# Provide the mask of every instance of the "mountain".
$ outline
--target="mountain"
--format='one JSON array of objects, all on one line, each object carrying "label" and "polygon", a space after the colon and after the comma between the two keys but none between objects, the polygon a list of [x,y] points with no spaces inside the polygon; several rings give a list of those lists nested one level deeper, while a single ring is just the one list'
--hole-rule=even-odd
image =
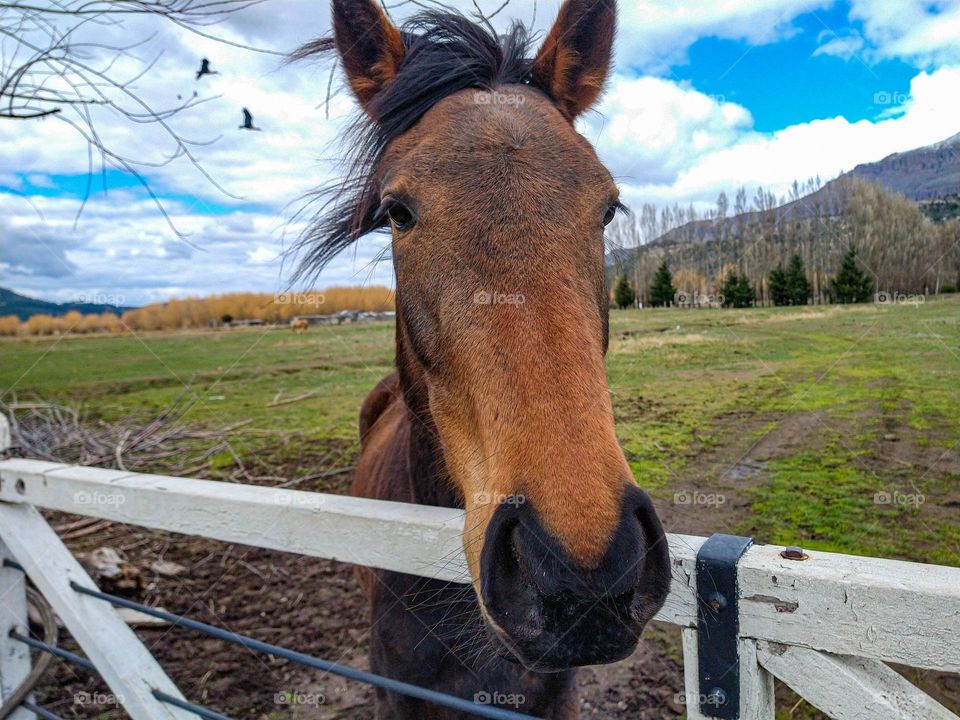
[{"label": "mountain", "polygon": [[[874,183],[899,194],[916,203],[924,214],[937,221],[960,216],[960,133],[943,141],[905,152],[892,154],[876,162],[862,164],[830,181],[814,192],[765,211],[754,210],[727,218],[720,223],[710,219],[698,220],[687,223],[666,232],[649,245],[656,246],[668,246],[685,243],[711,241],[768,218],[777,223],[808,220],[814,217],[834,216],[842,212],[849,194],[850,183],[854,178]],[[617,258],[622,261],[633,253],[628,250]]]},{"label": "mountain", "polygon": [[859,165],[846,175],[878,183],[915,201],[929,201],[960,194],[960,133],[946,140],[927,146],[901,153],[896,153],[876,162]]},{"label": "mountain", "polygon": [[4,288],[0,288],[0,316],[16,315],[23,321],[36,314],[47,314],[53,316],[61,316],[71,311],[76,311],[82,314],[100,314],[106,312],[112,312],[119,315],[126,311],[134,308],[108,304],[88,303],[55,303],[25,296]]}]

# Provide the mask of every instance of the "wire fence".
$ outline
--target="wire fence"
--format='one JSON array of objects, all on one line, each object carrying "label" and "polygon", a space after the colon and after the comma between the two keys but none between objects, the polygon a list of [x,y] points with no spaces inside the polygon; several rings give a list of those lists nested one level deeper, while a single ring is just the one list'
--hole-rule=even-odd
[{"label": "wire fence", "polygon": [[[531,720],[532,716],[504,708],[479,704],[470,700],[415,685],[319,658],[284,647],[268,643],[190,618],[155,608],[118,596],[72,582],[70,586],[75,592],[105,601],[116,607],[132,609],[168,622],[173,626],[185,628],[248,649],[389,691],[490,720]],[[97,672],[95,665],[87,659],[67,650],[21,634],[14,630],[9,633],[9,637],[41,652],[47,653],[90,672]],[[230,717],[209,708],[180,699],[154,688],[152,694],[157,700],[210,720],[235,720]],[[49,710],[25,700],[20,706],[45,719],[64,720]],[[5,560],[3,565],[23,571],[23,567],[13,561]]]}]

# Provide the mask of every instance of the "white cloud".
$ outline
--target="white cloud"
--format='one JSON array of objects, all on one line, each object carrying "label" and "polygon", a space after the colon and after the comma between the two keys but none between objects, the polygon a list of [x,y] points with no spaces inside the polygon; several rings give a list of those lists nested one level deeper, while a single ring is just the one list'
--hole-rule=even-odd
[{"label": "white cloud", "polygon": [[[660,0],[635,0],[621,4],[621,24],[618,37],[618,55],[621,67],[628,65],[651,71],[663,71],[670,65],[684,60],[689,47],[700,38],[711,36],[730,40],[743,40],[752,45],[766,44],[791,36],[797,31],[792,21],[797,15],[830,6],[833,0],[726,0],[699,3],[667,2]],[[726,68],[718,68],[717,74],[722,75]]]},{"label": "white cloud", "polygon": [[[337,92],[325,112],[329,64],[282,65],[277,57],[234,48],[167,26],[152,43],[137,50],[144,58],[161,49],[165,52],[136,88],[155,107],[169,107],[196,92],[210,101],[171,121],[184,137],[218,142],[192,147],[203,167],[238,200],[225,196],[183,158],[148,173],[155,187],[172,196],[166,203],[178,228],[189,234],[190,245],[176,238],[150,202],[128,191],[94,196],[75,230],[76,199],[0,194],[0,285],[61,300],[92,292],[122,294],[135,304],[179,294],[285,289],[293,266],[281,260],[299,226],[286,224],[304,194],[334,177],[345,151],[335,139],[354,106],[345,92]],[[699,5],[642,0],[621,3],[617,74],[601,107],[581,125],[622,184],[630,202],[712,202],[720,190],[761,183],[781,193],[795,177],[830,176],[861,163],[956,134],[956,89],[960,84],[960,66],[921,73],[912,82],[910,97],[892,104],[879,120],[852,123],[840,117],[796,125],[774,133],[756,133],[748,109],[666,77],[635,77],[637,71],[656,72],[684,59],[690,44],[707,35],[765,44],[794,34],[796,15],[831,5],[833,0],[725,0]],[[842,29],[820,36],[819,55],[910,58],[933,62],[956,57],[960,0],[938,3],[943,12],[933,18],[926,2],[883,3],[853,0],[852,15],[863,23],[863,37]],[[36,188],[49,184],[52,175],[79,175],[87,171],[87,148],[72,128],[55,118],[29,123],[0,123],[3,163],[0,185],[23,190],[22,175]],[[220,30],[239,41],[286,51],[329,30],[328,3],[315,0],[273,0],[231,18]],[[176,150],[168,137],[150,126],[125,124],[107,111],[95,116],[117,151],[160,162]],[[338,258],[322,276],[320,286],[392,281],[389,262],[369,266],[386,241],[374,236]],[[502,29],[510,17],[532,20],[535,0],[515,0],[495,21]],[[546,4],[539,0],[536,25],[542,31],[553,19],[560,0]],[[239,131],[240,108],[249,107],[263,133]],[[193,74],[204,56],[222,73],[196,82]],[[143,37],[156,27],[136,18],[124,36]],[[127,57],[117,67],[132,76],[140,63]],[[498,7],[502,0],[480,0],[482,8]]]},{"label": "white cloud", "polygon": [[926,64],[960,64],[960,0],[940,0],[934,3],[923,0],[898,0],[894,2],[878,2],[874,0],[852,0],[850,18],[862,22],[865,36],[873,46],[871,56],[880,59],[897,57]]},{"label": "white cloud", "polygon": [[854,32],[849,34],[839,35],[831,31],[822,31],[817,40],[821,43],[814,52],[814,56],[828,55],[838,57],[845,60],[849,60],[857,56],[862,50],[864,46],[864,40],[859,34]]},{"label": "white cloud", "polygon": [[[637,200],[658,202],[689,201],[711,202],[721,190],[729,191],[741,185],[754,186],[761,184],[779,194],[784,194],[794,179],[804,180],[815,175],[828,179],[861,163],[874,161],[891,154],[930,144],[956,134],[955,89],[960,86],[960,66],[917,75],[912,82],[910,94],[896,116],[872,122],[866,120],[850,123],[843,116],[794,125],[774,133],[740,132],[727,145],[702,152],[690,148],[683,168],[672,182],[661,182],[655,173],[628,185],[628,194]],[[637,135],[632,139],[637,146],[659,143],[658,129],[652,126],[646,135]],[[679,146],[686,147],[681,134]],[[677,165],[675,157],[669,161]]]},{"label": "white cloud", "polygon": [[255,250],[249,251],[247,253],[247,259],[249,264],[254,265],[266,265],[277,259],[277,252],[274,250],[270,250],[262,245],[258,245]]},{"label": "white cloud", "polygon": [[[36,197],[31,199],[46,220],[38,223],[36,210],[16,195],[0,194],[0,285],[32,295],[62,301],[102,294],[124,297],[127,304],[139,304],[178,296],[254,290],[272,292],[288,288],[290,263],[283,267],[284,240],[273,218],[241,211],[213,217],[197,213],[175,203],[168,206],[178,227],[189,233],[189,242],[173,238],[164,220],[144,200],[119,192],[92,200],[75,230],[72,222],[79,200]],[[392,270],[387,262],[373,268],[371,264],[384,245],[385,237],[370,237],[332,262],[324,276],[324,285],[392,284]]]},{"label": "white cloud", "polygon": [[629,183],[640,182],[670,185],[702,155],[727,147],[752,126],[752,117],[744,107],[699,92],[687,85],[653,77],[629,78],[617,76],[597,111],[588,115],[583,129],[587,137],[592,140],[618,180]]}]

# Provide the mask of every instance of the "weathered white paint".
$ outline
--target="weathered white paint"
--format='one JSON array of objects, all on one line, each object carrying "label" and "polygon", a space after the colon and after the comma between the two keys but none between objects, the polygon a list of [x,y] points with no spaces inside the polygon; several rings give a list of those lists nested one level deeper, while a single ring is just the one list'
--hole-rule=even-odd
[{"label": "weathered white paint", "polygon": [[960,568],[811,551],[806,561],[793,561],[780,558],[780,547],[756,545],[747,551],[739,566],[741,636],[806,647],[843,655],[851,655],[923,668],[960,672]]},{"label": "weathered white paint", "polygon": [[[775,701],[773,676],[758,664],[756,643],[748,639],[741,639],[739,648],[740,668],[741,717],[750,720],[775,720]],[[685,693],[682,700],[686,707],[687,720],[712,720],[709,716],[703,715],[700,710],[701,695],[707,691],[699,688],[698,669],[698,630],[685,627],[682,631],[682,643],[684,662]]]},{"label": "weathered white paint", "polygon": [[708,716],[701,714],[699,705],[700,697],[698,670],[699,665],[698,646],[698,632],[695,628],[685,627],[682,630],[682,649],[684,665],[684,694],[681,700],[685,708],[687,720],[710,720]]},{"label": "weathered white paint", "polygon": [[116,471],[15,459],[0,463],[0,501],[23,502],[47,508],[243,544],[458,581],[467,580],[462,548],[463,511],[459,510],[255,486]]},{"label": "weathered white paint", "polygon": [[[4,700],[17,689],[30,672],[31,662],[29,647],[9,637],[10,630],[15,630],[24,636],[29,635],[26,593],[26,581],[23,573],[13,568],[4,567],[0,564],[0,701]],[[9,716],[9,720],[35,720],[36,714],[19,707]],[[0,539],[0,563],[5,559],[14,559],[6,545]]]},{"label": "weathered white paint", "polygon": [[76,592],[70,586],[71,580],[90,588],[96,586],[36,509],[29,505],[0,503],[0,537],[63,622],[133,720],[193,720],[192,714],[157,701],[151,694],[151,689],[157,689],[182,699],[178,689],[157,664],[153,657],[108,603]]},{"label": "weathered white paint", "polygon": [[813,705],[836,720],[958,720],[957,716],[910,683],[900,675],[883,663],[869,659],[835,655],[801,647],[759,642],[757,652],[760,663]]},{"label": "weathered white paint", "polygon": [[[0,461],[0,499],[193,535],[456,581],[467,579],[462,544],[463,511],[328,495],[21,460]],[[960,569],[810,551],[807,561],[783,560],[778,546],[752,546],[739,563],[740,631],[748,649],[761,640],[925,668],[960,672]],[[669,535],[673,580],[671,592],[657,619],[692,629],[696,625],[695,558],[705,538]],[[767,712],[770,678],[753,664],[743,668],[755,691],[746,695],[763,718]]]},{"label": "weathered white paint", "polygon": [[[740,633],[744,638],[760,639],[929,669],[960,672],[960,568],[811,551],[805,561],[786,560],[779,555],[783,547],[755,545],[747,550],[738,566]],[[668,604],[657,618],[688,627],[695,627],[695,555],[704,539],[672,535],[670,545],[673,562],[673,586]]]},{"label": "weathered white paint", "polygon": [[774,677],[759,663],[757,643],[753,640],[740,638],[739,648],[741,683],[741,706],[744,718],[749,718],[753,720],[775,720],[775,696]]},{"label": "weathered white paint", "polygon": [[0,412],[0,452],[4,452],[12,446],[11,430],[9,422],[5,415]]}]

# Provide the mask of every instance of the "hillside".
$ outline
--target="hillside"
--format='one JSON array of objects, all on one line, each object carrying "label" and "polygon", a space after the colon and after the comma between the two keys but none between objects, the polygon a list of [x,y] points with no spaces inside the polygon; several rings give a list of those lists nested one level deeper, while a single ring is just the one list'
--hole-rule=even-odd
[{"label": "hillside", "polygon": [[[741,228],[768,221],[778,224],[790,220],[798,222],[826,216],[831,217],[841,214],[850,183],[855,178],[873,183],[899,194],[916,203],[923,214],[938,222],[960,216],[960,133],[940,142],[902,153],[896,153],[876,162],[863,164],[825,184],[815,191],[767,210],[751,210],[722,220],[702,219],[684,223],[662,234],[647,246],[669,246],[693,242],[710,242],[737,232]],[[620,250],[609,260],[619,262],[630,261],[631,250]]]},{"label": "hillside", "polygon": [[875,182],[914,201],[927,201],[960,194],[960,133],[944,141],[902,153],[896,153],[876,162],[859,165],[846,175]]},{"label": "hillside", "polygon": [[91,314],[100,314],[106,312],[112,312],[118,315],[133,308],[97,303],[55,303],[25,296],[8,289],[0,288],[0,316],[16,315],[22,320],[27,320],[31,315],[45,314],[57,317],[72,311],[76,311],[86,315]]}]

